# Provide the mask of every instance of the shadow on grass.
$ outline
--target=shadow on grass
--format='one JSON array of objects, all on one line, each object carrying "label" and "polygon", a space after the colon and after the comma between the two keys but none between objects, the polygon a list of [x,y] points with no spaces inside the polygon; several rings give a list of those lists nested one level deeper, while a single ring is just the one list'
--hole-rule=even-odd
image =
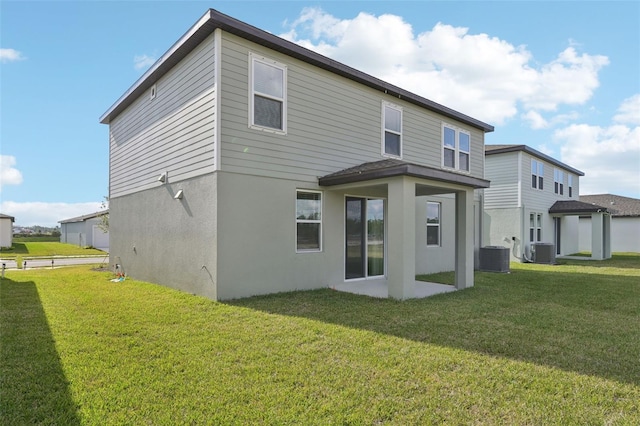
[{"label": "shadow on grass", "polygon": [[25,254],[29,254],[29,251],[27,245],[23,243],[18,243],[14,241],[11,248],[9,249],[3,248],[5,249],[0,250],[0,255],[12,255],[12,256]]},{"label": "shadow on grass", "polygon": [[508,274],[477,272],[475,288],[426,298],[401,302],[387,299],[377,299],[325,289],[313,291],[286,293],[235,300],[226,303],[277,314],[299,317],[396,336],[407,339],[559,368],[565,370],[640,385],[640,364],[637,357],[640,352],[640,285],[638,277],[518,270]]},{"label": "shadow on grass", "polygon": [[0,424],[53,424],[76,425],[80,424],[75,405],[72,399],[58,353],[34,281],[18,282],[7,279],[3,279],[0,285],[0,363]]}]

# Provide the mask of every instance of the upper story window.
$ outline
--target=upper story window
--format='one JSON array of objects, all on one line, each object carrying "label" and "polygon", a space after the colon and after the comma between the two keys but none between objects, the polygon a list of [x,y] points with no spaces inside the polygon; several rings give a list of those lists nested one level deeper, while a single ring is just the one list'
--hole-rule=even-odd
[{"label": "upper story window", "polygon": [[287,67],[274,61],[269,60],[265,58],[250,54],[251,69],[250,76],[251,83],[250,110],[250,127],[252,127],[284,133],[286,132],[286,93]]},{"label": "upper story window", "polygon": [[544,164],[538,160],[532,159],[531,162],[532,187],[542,190],[543,190],[544,170]]},{"label": "upper story window", "polygon": [[402,108],[387,103],[383,103],[383,128],[382,155],[391,156],[401,158],[402,156]]},{"label": "upper story window", "polygon": [[554,169],[554,193],[556,194],[563,195],[564,181],[564,172],[558,169]]},{"label": "upper story window", "polygon": [[322,193],[317,191],[296,190],[296,252],[304,252],[321,251],[322,219]]},{"label": "upper story window", "polygon": [[572,193],[573,191],[573,176],[570,174],[568,174],[568,195],[570,198],[574,195]]},{"label": "upper story window", "polygon": [[437,202],[427,202],[427,246],[440,246],[441,226],[441,204]]},{"label": "upper story window", "polygon": [[464,130],[445,124],[443,128],[442,138],[443,142],[443,167],[455,169],[467,172],[470,170],[470,134]]}]

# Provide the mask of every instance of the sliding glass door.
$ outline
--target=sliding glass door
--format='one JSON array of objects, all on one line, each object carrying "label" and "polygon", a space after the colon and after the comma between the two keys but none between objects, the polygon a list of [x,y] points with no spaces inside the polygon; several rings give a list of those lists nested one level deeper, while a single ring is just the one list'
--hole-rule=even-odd
[{"label": "sliding glass door", "polygon": [[384,199],[371,199],[356,197],[345,197],[345,279],[353,279],[384,275],[384,242],[385,238],[384,229]]}]

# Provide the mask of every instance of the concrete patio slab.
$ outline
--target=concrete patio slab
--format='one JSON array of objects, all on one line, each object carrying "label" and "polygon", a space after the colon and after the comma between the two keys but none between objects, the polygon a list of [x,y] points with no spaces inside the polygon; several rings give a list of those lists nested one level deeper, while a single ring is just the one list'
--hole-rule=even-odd
[{"label": "concrete patio slab", "polygon": [[[388,298],[388,287],[385,283],[363,280],[359,281],[338,284],[334,288],[335,290],[345,292],[379,298]],[[422,281],[415,281],[415,298],[424,298],[443,293],[452,292],[456,290],[455,286],[450,285],[426,282]]]}]

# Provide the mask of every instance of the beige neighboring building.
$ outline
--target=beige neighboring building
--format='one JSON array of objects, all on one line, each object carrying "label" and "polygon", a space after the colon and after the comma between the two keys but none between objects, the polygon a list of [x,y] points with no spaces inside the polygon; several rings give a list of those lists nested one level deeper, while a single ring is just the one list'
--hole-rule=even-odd
[{"label": "beige neighboring building", "polygon": [[415,297],[415,273],[455,269],[457,289],[474,286],[474,255],[480,240],[478,224],[481,208],[476,190],[490,186],[484,175],[484,135],[494,127],[215,11],[208,10],[152,67],[103,114],[99,121],[109,126],[110,162],[110,263],[120,265],[128,275],[218,300],[271,293],[349,285],[385,285],[389,298],[404,299]]},{"label": "beige neighboring building", "polygon": [[13,224],[15,221],[15,217],[0,213],[0,247],[5,248],[12,247],[13,241]]},{"label": "beige neighboring building", "polygon": [[[631,252],[640,253],[640,199],[610,194],[595,194],[593,195],[580,195],[580,201],[589,204],[602,206],[607,208],[611,215],[611,248],[612,252]],[[589,251],[592,234],[592,224],[590,216],[580,216],[579,222],[580,238],[580,251]]]}]

